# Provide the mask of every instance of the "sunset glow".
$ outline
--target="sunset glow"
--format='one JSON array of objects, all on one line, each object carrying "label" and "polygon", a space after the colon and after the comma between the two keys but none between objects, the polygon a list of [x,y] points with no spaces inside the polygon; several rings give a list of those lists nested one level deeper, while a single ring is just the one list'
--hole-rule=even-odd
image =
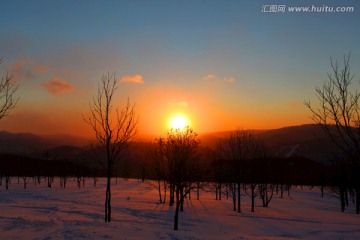
[{"label": "sunset glow", "polygon": [[[329,57],[339,59],[350,50],[352,66],[360,66],[359,34],[356,30],[360,15],[353,13],[331,14],[282,14],[262,12],[262,5],[254,1],[216,1],[206,4],[202,1],[165,1],[156,5],[146,1],[112,1],[108,3],[80,1],[74,6],[73,1],[56,1],[49,4],[35,4],[30,1],[7,1],[2,7],[0,26],[0,57],[5,61],[0,67],[0,77],[9,72],[20,85],[17,95],[20,99],[18,105],[0,123],[0,131],[17,132],[27,132],[44,135],[67,134],[93,138],[92,130],[84,122],[81,116],[87,114],[88,106],[97,90],[97,85],[103,74],[115,72],[119,87],[114,97],[114,109],[121,109],[128,98],[136,105],[136,112],[139,116],[138,128],[139,136],[164,134],[170,128],[190,124],[194,131],[201,133],[228,131],[240,128],[253,129],[270,129],[311,123],[308,110],[303,105],[304,100],[314,101],[314,86],[323,84],[329,70]],[[182,115],[185,120],[173,119],[176,115]],[[357,67],[353,72],[358,75]]]}]

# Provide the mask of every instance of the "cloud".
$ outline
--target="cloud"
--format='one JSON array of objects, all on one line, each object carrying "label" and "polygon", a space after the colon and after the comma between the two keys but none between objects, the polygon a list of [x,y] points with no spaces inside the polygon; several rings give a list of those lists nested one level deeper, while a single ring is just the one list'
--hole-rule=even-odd
[{"label": "cloud", "polygon": [[24,69],[26,64],[31,62],[32,60],[29,58],[22,58],[19,60],[10,67],[10,72],[17,72],[15,73],[22,72]]},{"label": "cloud", "polygon": [[210,74],[206,75],[203,79],[205,80],[209,80],[217,78],[217,76],[213,74]]},{"label": "cloud", "polygon": [[49,93],[56,96],[61,95],[72,92],[75,88],[71,85],[65,81],[58,77],[54,77],[49,81],[47,82],[42,85]]},{"label": "cloud", "polygon": [[129,75],[122,77],[120,81],[123,82],[128,82],[133,83],[140,84],[144,83],[143,76],[139,74],[138,74],[131,76]]},{"label": "cloud", "polygon": [[34,79],[36,74],[43,74],[47,71],[47,67],[44,65],[36,63],[32,58],[28,57],[25,57],[21,58],[10,67],[9,70],[10,73],[14,73],[14,77],[17,79]]},{"label": "cloud", "polygon": [[26,78],[30,79],[34,78],[32,67],[33,60],[30,58],[25,57],[20,59],[10,67],[9,71],[10,73],[14,73],[16,78]]},{"label": "cloud", "polygon": [[212,80],[216,81],[225,82],[229,84],[233,84],[235,82],[235,78],[233,77],[218,77],[217,75],[213,74],[210,73],[203,77],[204,80]]},{"label": "cloud", "polygon": [[172,107],[186,107],[188,106],[188,102],[186,101],[181,101],[177,102],[169,102],[168,105]]}]

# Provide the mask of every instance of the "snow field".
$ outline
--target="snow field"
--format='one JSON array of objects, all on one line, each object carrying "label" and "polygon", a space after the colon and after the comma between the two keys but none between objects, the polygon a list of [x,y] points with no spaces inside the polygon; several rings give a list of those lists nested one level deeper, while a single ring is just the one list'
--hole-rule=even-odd
[{"label": "snow field", "polygon": [[117,185],[113,179],[112,192],[112,223],[104,223],[105,179],[99,179],[97,186],[93,187],[91,179],[87,180],[85,188],[77,189],[75,180],[69,179],[66,189],[59,187],[59,179],[56,178],[52,188],[47,188],[45,181],[35,187],[33,183],[28,184],[27,189],[22,189],[23,185],[13,179],[9,190],[5,190],[4,184],[0,188],[0,239],[195,239],[324,239],[360,239],[360,216],[355,214],[353,206],[348,209],[344,213],[340,213],[338,200],[327,196],[321,198],[319,189],[300,188],[292,189],[290,196],[284,195],[284,200],[275,195],[268,208],[263,208],[257,198],[255,213],[250,212],[250,199],[247,195],[242,197],[242,214],[232,211],[232,200],[225,197],[220,201],[215,200],[215,194],[210,192],[200,192],[200,200],[196,200],[195,191],[192,195],[192,200],[186,199],[183,212],[179,218],[179,231],[173,231],[174,207],[158,203],[158,194],[156,189],[148,183],[142,183],[135,180],[124,181],[119,179]]}]

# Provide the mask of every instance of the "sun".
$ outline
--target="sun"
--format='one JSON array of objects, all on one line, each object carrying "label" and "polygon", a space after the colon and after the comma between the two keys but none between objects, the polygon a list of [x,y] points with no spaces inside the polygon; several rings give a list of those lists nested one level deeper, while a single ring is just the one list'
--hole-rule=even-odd
[{"label": "sun", "polygon": [[181,115],[177,115],[173,117],[170,122],[170,126],[174,129],[176,129],[183,130],[185,127],[189,125],[187,119],[183,116]]}]

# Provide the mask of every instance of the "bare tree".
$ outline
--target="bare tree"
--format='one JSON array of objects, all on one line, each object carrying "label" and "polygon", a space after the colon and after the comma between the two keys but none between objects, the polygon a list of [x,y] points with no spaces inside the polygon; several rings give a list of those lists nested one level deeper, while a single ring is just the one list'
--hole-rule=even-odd
[{"label": "bare tree", "polygon": [[111,222],[111,180],[114,169],[114,165],[120,156],[137,135],[137,129],[136,129],[138,118],[135,113],[135,105],[131,105],[129,99],[122,110],[114,109],[113,103],[114,99],[114,94],[117,89],[117,81],[115,75],[109,73],[103,76],[101,81],[98,85],[98,90],[96,98],[95,96],[90,106],[91,115],[87,117],[83,117],[85,122],[91,126],[95,134],[98,147],[103,151],[105,158],[104,168],[105,167],[107,174],[106,196],[105,203],[105,222]]},{"label": "bare tree", "polygon": [[216,145],[215,150],[213,156],[213,160],[211,164],[212,174],[213,174],[215,191],[216,196],[216,200],[221,200],[222,198],[222,186],[226,181],[226,176],[229,176],[228,171],[227,173],[228,168],[226,164],[227,162],[224,156],[223,155],[223,143],[224,141],[219,140]]},{"label": "bare tree", "polygon": [[[241,196],[245,193],[251,197],[251,211],[254,212],[255,204],[255,199],[259,194],[257,187],[259,181],[257,172],[258,170],[258,163],[260,159],[265,157],[266,153],[266,148],[264,143],[259,139],[255,137],[253,132],[248,130],[237,130],[225,138],[219,140],[217,146],[217,156],[223,163],[227,162],[228,164],[226,174],[229,175],[228,179],[233,199],[233,209],[241,214]],[[246,187],[247,183],[249,187],[249,193]],[[221,168],[220,171],[226,170],[226,168]],[[221,195],[221,187],[218,187]],[[243,189],[244,193],[240,190]],[[215,174],[219,176],[219,173]]]},{"label": "bare tree", "polygon": [[193,130],[188,127],[182,130],[178,129],[174,129],[170,130],[167,136],[164,140],[164,153],[166,157],[167,163],[167,168],[168,174],[167,178],[170,186],[173,186],[176,197],[176,206],[174,218],[174,230],[178,230],[178,224],[179,210],[183,210],[183,205],[184,199],[191,189],[192,188],[189,182],[193,182],[194,176],[196,170],[195,165],[196,159],[195,159],[198,148],[200,142],[197,138],[197,134]]},{"label": "bare tree", "polygon": [[[232,183],[236,183],[234,185],[233,199],[235,204],[236,197],[235,196],[237,192],[237,212],[241,213],[241,194],[242,196],[241,190],[244,178],[244,164],[246,160],[250,158],[251,153],[253,145],[254,137],[252,131],[243,131],[237,130],[229,135],[227,138],[223,139],[224,143],[224,150],[227,157],[229,159],[230,165],[232,169],[232,173],[230,173],[232,177]],[[236,207],[234,204],[234,211]],[[236,192],[234,191],[236,187]]]},{"label": "bare tree", "polygon": [[[159,195],[159,202],[165,204],[166,200],[166,190],[167,188],[165,166],[164,145],[164,139],[160,137],[160,138],[156,139],[155,142],[151,143],[148,149],[148,153],[153,163],[153,172],[154,176],[157,181],[157,188]],[[164,195],[162,195],[161,185],[163,184],[163,187]]]},{"label": "bare tree", "polygon": [[[10,110],[11,110],[16,107],[17,103],[19,99],[18,97],[15,97],[15,94],[18,89],[18,84],[13,81],[13,74],[9,74],[7,71],[5,77],[1,77],[0,86],[0,120],[9,114]],[[6,188],[7,190],[10,182],[10,177],[6,175]],[[3,60],[4,59],[0,58],[0,65],[3,64]],[[2,175],[1,178],[2,180]]]},{"label": "bare tree", "polygon": [[257,191],[257,187],[260,181],[259,180],[258,174],[259,162],[265,158],[267,154],[266,151],[266,147],[264,142],[259,139],[255,138],[253,134],[253,138],[249,139],[251,141],[250,146],[250,157],[248,160],[248,164],[247,168],[248,178],[250,190],[250,194],[248,194],[251,200],[251,212],[255,212],[255,199],[260,193],[261,195],[260,191]]},{"label": "bare tree", "polygon": [[[220,166],[215,166],[213,170],[215,171],[215,176],[221,176],[227,183],[227,190],[230,190],[232,198],[233,204],[233,210],[236,211],[237,207],[236,201],[237,197],[236,181],[236,177],[234,173],[235,169],[234,168],[234,157],[232,152],[229,146],[229,140],[230,136],[224,138],[220,138],[217,143],[215,152],[216,152],[215,156],[216,160],[216,165]],[[219,195],[216,199],[220,198],[221,194],[220,184],[215,183],[215,191],[220,191],[220,196],[219,192],[215,195]],[[214,180],[217,181],[219,180]]]},{"label": "bare tree", "polygon": [[[208,187],[208,183],[205,182],[206,178],[207,180],[211,174],[211,170],[209,164],[209,160],[213,157],[214,153],[212,149],[208,147],[202,147],[200,146],[195,156],[194,155],[194,159],[196,159],[193,164],[192,169],[193,176],[189,179],[189,185],[190,187],[193,183],[195,185],[196,191],[196,200],[200,200],[200,190],[205,190],[206,187]],[[191,190],[189,193],[189,200],[191,200]]]},{"label": "bare tree", "polygon": [[[15,94],[18,89],[18,85],[17,83],[13,81],[13,74],[9,74],[8,71],[5,76],[1,78],[0,85],[0,120],[4,117],[8,115],[11,109],[15,108],[19,98],[14,96],[16,95]],[[4,59],[0,58],[0,65],[3,64],[3,60]]]},{"label": "bare tree", "polygon": [[328,80],[320,87],[316,86],[315,90],[317,99],[318,101],[316,106],[312,105],[310,101],[305,101],[304,104],[312,112],[312,120],[316,123],[320,125],[332,140],[342,151],[346,157],[352,163],[354,173],[353,175],[355,179],[353,181],[356,193],[356,212],[360,214],[360,179],[359,175],[360,165],[360,103],[359,105],[360,92],[353,89],[351,87],[354,77],[350,70],[350,53],[343,58],[343,66],[340,66],[337,60],[333,61],[331,57],[330,60],[332,73],[328,73]]},{"label": "bare tree", "polygon": [[270,202],[272,199],[274,191],[274,184],[269,183],[265,182],[261,182],[263,183],[259,183],[258,186],[260,197],[261,198],[263,207],[268,207]]}]

